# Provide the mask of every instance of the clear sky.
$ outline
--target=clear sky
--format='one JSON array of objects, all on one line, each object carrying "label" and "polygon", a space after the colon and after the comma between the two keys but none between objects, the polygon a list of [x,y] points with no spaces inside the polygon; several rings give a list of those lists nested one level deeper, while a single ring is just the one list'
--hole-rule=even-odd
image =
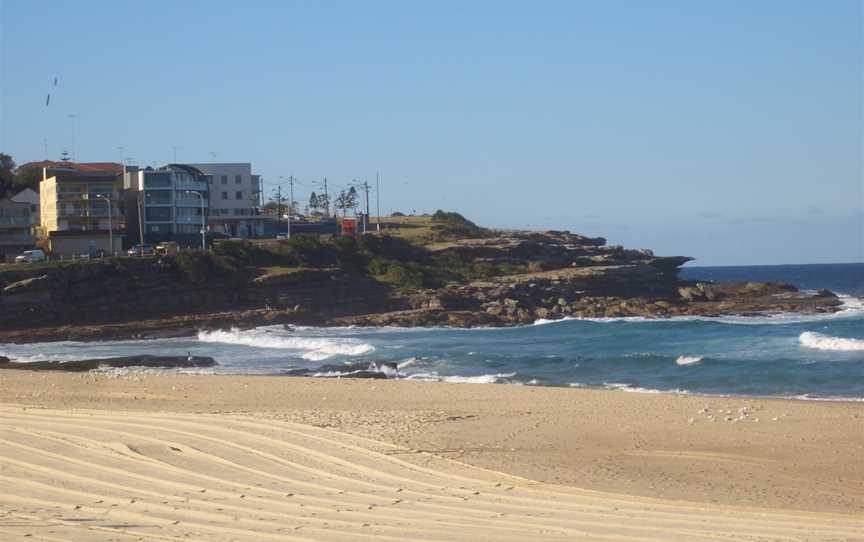
[{"label": "clear sky", "polygon": [[863,261],[862,189],[864,45],[861,1],[525,1],[345,2],[305,1],[84,1],[0,0],[1,70],[0,148],[21,163],[45,157],[44,138],[52,160],[74,145],[79,161],[120,161],[119,145],[140,165],[161,165],[176,158],[184,162],[249,161],[264,178],[268,194],[282,175],[298,177],[297,200],[305,204],[312,183],[326,177],[338,186],[354,178],[374,181],[376,169],[382,173],[381,211],[456,210],[486,226],[568,229],[607,237],[611,243],[697,257],[702,265]]}]

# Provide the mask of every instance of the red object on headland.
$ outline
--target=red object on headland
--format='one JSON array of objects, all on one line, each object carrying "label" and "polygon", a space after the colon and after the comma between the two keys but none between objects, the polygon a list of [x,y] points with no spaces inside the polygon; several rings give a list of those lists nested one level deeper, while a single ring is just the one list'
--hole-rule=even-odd
[{"label": "red object on headland", "polygon": [[346,236],[352,236],[356,235],[357,231],[357,218],[343,218],[341,222],[341,235]]}]

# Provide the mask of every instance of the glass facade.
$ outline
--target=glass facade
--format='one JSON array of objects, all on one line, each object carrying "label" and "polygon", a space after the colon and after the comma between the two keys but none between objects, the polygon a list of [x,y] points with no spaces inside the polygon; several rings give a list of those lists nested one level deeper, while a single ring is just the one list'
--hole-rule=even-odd
[{"label": "glass facade", "polygon": [[148,207],[145,212],[145,219],[149,222],[170,222],[172,219],[172,207]]}]

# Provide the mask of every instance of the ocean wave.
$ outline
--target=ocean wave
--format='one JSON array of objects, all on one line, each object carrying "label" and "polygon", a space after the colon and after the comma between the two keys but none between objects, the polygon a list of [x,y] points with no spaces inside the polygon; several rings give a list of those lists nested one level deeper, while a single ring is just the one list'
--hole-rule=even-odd
[{"label": "ocean wave", "polygon": [[452,376],[441,376],[436,373],[417,373],[404,377],[408,380],[435,381],[454,383],[492,384],[512,378],[516,375],[515,371],[510,373],[486,374],[482,375],[470,376],[450,375]]},{"label": "ocean wave", "polygon": [[698,364],[703,360],[703,356],[694,356],[680,355],[676,360],[676,364],[682,366]]},{"label": "ocean wave", "polygon": [[832,351],[864,351],[864,340],[860,339],[836,337],[808,331],[799,334],[799,343],[804,347],[814,349]]},{"label": "ocean wave", "polygon": [[[691,393],[687,390],[679,389],[667,389],[665,390],[639,387],[624,383],[618,383],[613,382],[609,383],[603,383],[602,387],[606,389],[637,393],[660,394],[679,394],[686,395]],[[574,386],[571,382],[570,387]]]},{"label": "ocean wave", "polygon": [[374,346],[354,339],[313,337],[285,336],[256,329],[243,331],[233,328],[229,331],[200,331],[197,336],[200,342],[240,345],[261,348],[294,350],[303,351],[302,358],[312,361],[319,361],[335,355],[356,356],[367,354],[375,350]]},{"label": "ocean wave", "polygon": [[420,361],[420,357],[413,356],[399,362],[397,366],[399,370],[412,366],[416,364]]}]

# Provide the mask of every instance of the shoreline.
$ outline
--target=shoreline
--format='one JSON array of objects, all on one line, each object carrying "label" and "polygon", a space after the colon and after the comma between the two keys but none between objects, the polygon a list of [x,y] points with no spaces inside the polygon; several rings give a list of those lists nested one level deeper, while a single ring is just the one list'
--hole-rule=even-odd
[{"label": "shoreline", "polygon": [[433,325],[414,325],[409,321],[383,322],[375,323],[373,318],[424,313],[438,313],[445,314],[465,311],[449,311],[424,309],[383,313],[372,313],[360,316],[325,316],[298,315],[292,311],[256,309],[176,316],[164,318],[114,323],[50,326],[34,328],[0,330],[0,344],[26,344],[70,341],[83,342],[142,340],[194,337],[201,331],[214,331],[230,329],[246,330],[273,325],[286,325],[327,329],[350,328],[367,329],[508,329],[573,321],[598,322],[670,322],[693,321],[722,322],[724,318],[737,318],[739,323],[760,318],[797,317],[815,321],[844,317],[843,313],[850,311],[864,311],[864,298],[840,293],[837,298],[841,303],[830,312],[771,311],[744,314],[733,312],[722,314],[683,314],[644,316],[564,316],[552,318],[538,318],[530,322],[494,322],[474,323],[469,320],[462,320],[463,326],[444,323]]},{"label": "shoreline", "polygon": [[261,420],[278,420],[321,427],[406,448],[410,457],[422,451],[439,458],[542,482],[589,490],[694,503],[847,514],[864,514],[864,462],[849,461],[864,454],[860,428],[864,414],[861,402],[807,401],[775,398],[725,397],[665,394],[621,393],[609,390],[526,386],[465,386],[448,383],[375,380],[288,378],[259,375],[198,375],[130,373],[126,375],[1,372],[0,404],[22,408],[52,408],[70,412],[93,409],[113,412],[188,413],[249,416]]}]

